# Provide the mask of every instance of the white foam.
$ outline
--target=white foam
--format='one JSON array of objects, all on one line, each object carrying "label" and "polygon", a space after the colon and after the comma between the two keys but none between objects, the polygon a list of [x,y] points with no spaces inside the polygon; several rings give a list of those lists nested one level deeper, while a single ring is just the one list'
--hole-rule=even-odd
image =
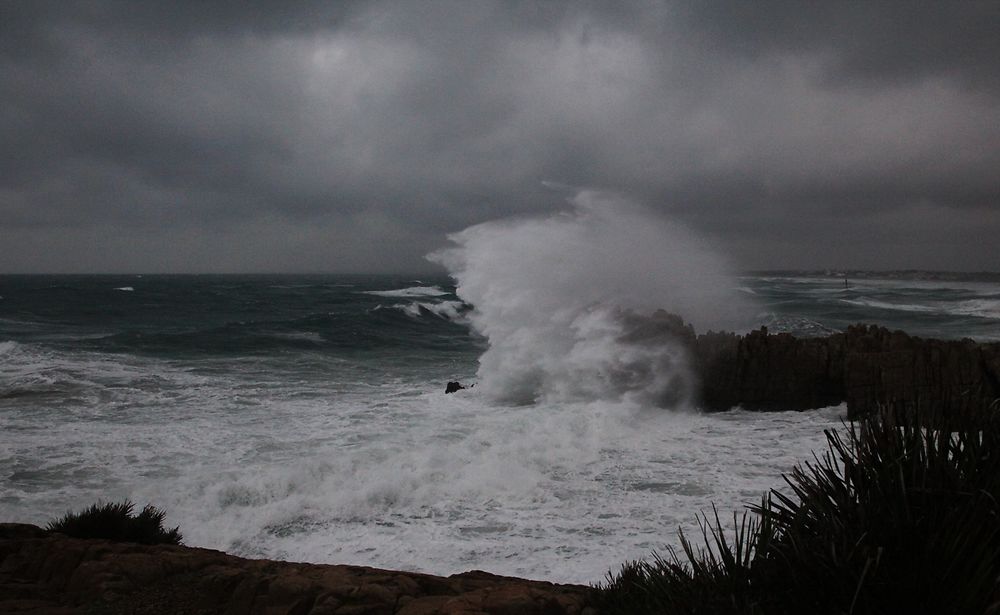
[{"label": "white foam", "polygon": [[[674,543],[678,524],[693,530],[695,514],[716,502],[722,514],[756,500],[764,489],[781,486],[780,475],[822,442],[822,429],[838,425],[844,409],[800,413],[700,415],[693,413],[654,413],[634,400],[546,402],[522,408],[491,403],[479,386],[445,396],[443,380],[424,385],[390,379],[352,384],[336,374],[310,381],[291,366],[285,372],[257,362],[186,364],[122,355],[56,351],[31,344],[1,342],[0,380],[22,386],[75,388],[56,405],[0,397],[0,475],[5,478],[0,520],[44,523],[69,509],[78,510],[100,500],[131,498],[140,505],[150,502],[168,511],[167,524],[181,526],[186,543],[251,556],[412,569],[445,575],[473,568],[556,581],[597,582],[609,568]],[[459,379],[471,377],[471,366],[459,365]]]},{"label": "white foam", "polygon": [[447,295],[448,293],[436,286],[419,286],[400,289],[381,291],[364,291],[364,294],[368,294],[385,297],[399,298],[422,297],[433,297]]},{"label": "white foam", "polygon": [[1000,319],[1000,300],[992,299],[976,299],[953,302],[935,302],[928,304],[902,303],[896,303],[871,299],[840,299],[844,303],[865,307],[870,307],[880,309],[919,313],[927,313],[970,316],[993,319]]},{"label": "white foam", "polygon": [[[188,542],[246,555],[332,563],[349,563],[449,574],[473,568],[558,581],[597,582],[610,567],[674,543],[677,526],[693,529],[695,514],[717,502],[722,514],[758,500],[764,490],[781,485],[780,475],[822,442],[822,427],[834,427],[843,415],[843,408],[808,413],[704,415],[682,413],[651,416],[632,404],[591,402],[527,408],[485,406],[473,388],[458,395],[427,394],[398,405],[390,402],[368,423],[349,424],[341,410],[328,411],[338,418],[321,419],[318,411],[294,413],[298,431],[260,425],[234,435],[215,430],[193,442],[218,458],[161,485],[141,485],[140,498],[162,503],[187,532]],[[270,430],[281,452],[269,459],[247,444]]]},{"label": "white foam", "polygon": [[122,286],[124,287],[119,287],[115,288],[115,290],[129,292],[134,292],[134,287],[130,286]]},{"label": "white foam", "polygon": [[[455,301],[443,301],[435,303],[429,302],[414,302],[406,304],[396,304],[391,307],[399,309],[411,317],[418,318],[428,313],[443,319],[459,322],[464,320],[463,312],[468,308],[462,301],[453,300]],[[378,306],[374,309],[377,309],[382,306]]]},{"label": "white foam", "polygon": [[699,329],[742,329],[754,312],[735,290],[725,262],[690,231],[623,199],[592,192],[582,192],[572,200],[574,210],[546,217],[499,221],[477,225],[449,237],[456,247],[434,253],[430,258],[445,265],[457,282],[457,295],[474,307],[468,316],[473,327],[489,340],[489,349],[480,357],[479,382],[493,399],[528,404],[541,399],[564,400],[633,398],[660,405],[682,406],[691,383],[686,358],[660,327],[644,325],[640,320],[660,308],[680,315]]},{"label": "white foam", "polygon": [[[193,393],[192,384],[204,380],[185,371],[173,369],[158,361],[136,357],[123,361],[119,355],[101,353],[60,351],[37,344],[11,342],[0,342],[0,355],[5,359],[0,365],[0,393],[12,397],[49,394],[58,396],[59,404],[89,415],[100,411],[99,405],[127,405],[148,403],[163,394],[163,387],[170,387],[171,380],[179,380],[175,388]],[[43,412],[58,412],[44,403],[39,410]],[[164,373],[172,374],[171,378],[163,378]]]},{"label": "white foam", "polygon": [[1000,300],[995,299],[978,299],[962,301],[953,306],[950,311],[955,314],[962,315],[993,319],[1000,319]]},{"label": "white foam", "polygon": [[864,307],[870,307],[879,309],[927,313],[936,312],[940,309],[931,306],[918,304],[907,304],[895,303],[871,299],[839,299],[844,303]]}]

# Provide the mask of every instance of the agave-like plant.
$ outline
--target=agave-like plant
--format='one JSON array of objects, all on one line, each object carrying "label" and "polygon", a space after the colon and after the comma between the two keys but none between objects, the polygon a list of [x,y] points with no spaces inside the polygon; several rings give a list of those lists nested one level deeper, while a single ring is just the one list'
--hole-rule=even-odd
[{"label": "agave-like plant", "polygon": [[697,548],[681,533],[681,551],[668,550],[668,557],[626,564],[619,575],[610,575],[600,594],[603,609],[610,613],[893,613],[897,612],[1000,613],[1000,422],[994,412],[987,412],[974,423],[964,419],[958,427],[944,415],[920,422],[886,409],[840,431],[827,431],[827,452],[793,469],[785,478],[790,492],[773,491],[734,524],[733,538],[729,540],[716,514],[714,524],[701,520],[703,548]]},{"label": "agave-like plant", "polygon": [[760,558],[770,550],[769,543],[775,539],[774,528],[770,518],[748,510],[741,515],[734,513],[731,538],[719,517],[714,506],[712,517],[705,515],[698,519],[702,546],[697,546],[682,531],[678,531],[680,550],[668,546],[665,557],[654,552],[651,561],[634,561],[625,564],[618,575],[609,574],[605,585],[599,587],[598,600],[602,613],[734,613],[759,614],[770,613],[773,601],[770,593],[762,590],[765,586]]},{"label": "agave-like plant", "polygon": [[79,513],[69,512],[63,517],[48,524],[47,529],[78,538],[98,538],[126,542],[134,542],[144,544],[181,544],[182,536],[178,527],[168,530],[163,527],[165,512],[151,505],[146,505],[138,515],[133,515],[134,505],[131,501],[127,500],[122,502],[96,503]]},{"label": "agave-like plant", "polygon": [[1000,544],[1000,422],[991,419],[966,429],[952,429],[946,417],[934,421],[935,428],[924,427],[908,419],[882,415],[848,426],[846,438],[834,431],[827,431],[828,450],[822,458],[796,467],[786,479],[792,493],[773,491],[766,505],[754,509],[781,529],[766,558],[794,585],[812,588],[808,594],[792,592],[789,597],[803,599],[798,607],[850,613],[922,612],[949,613],[982,613],[994,603],[998,580]]}]

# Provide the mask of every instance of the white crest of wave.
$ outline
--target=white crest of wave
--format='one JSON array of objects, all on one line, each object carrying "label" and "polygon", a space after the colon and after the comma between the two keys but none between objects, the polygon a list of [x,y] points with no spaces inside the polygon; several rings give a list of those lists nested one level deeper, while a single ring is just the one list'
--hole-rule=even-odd
[{"label": "white crest of wave", "polygon": [[378,291],[364,291],[364,294],[369,294],[384,297],[404,298],[417,297],[432,297],[445,296],[447,292],[435,286],[418,286],[401,289]]},{"label": "white crest of wave", "polygon": [[741,329],[748,313],[745,295],[740,297],[726,262],[694,233],[633,203],[602,193],[584,190],[571,200],[573,210],[543,217],[484,222],[448,237],[456,246],[431,254],[429,258],[446,266],[457,283],[457,296],[474,307],[468,316],[473,327],[488,339],[490,345],[480,359],[479,386],[492,398],[506,402],[529,403],[543,399],[619,399],[675,408],[689,402],[693,384],[688,358],[668,319],[652,313],[661,309],[680,316],[697,329]]},{"label": "white crest of wave", "polygon": [[461,301],[442,301],[437,303],[425,302],[415,302],[407,304],[397,304],[391,307],[402,310],[406,314],[414,318],[419,318],[425,313],[431,314],[442,319],[454,321],[461,321],[463,318],[463,311],[465,304]]}]

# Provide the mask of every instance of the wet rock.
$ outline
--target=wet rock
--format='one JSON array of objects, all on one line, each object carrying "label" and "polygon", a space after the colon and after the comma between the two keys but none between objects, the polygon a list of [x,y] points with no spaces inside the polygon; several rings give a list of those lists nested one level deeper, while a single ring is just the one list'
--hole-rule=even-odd
[{"label": "wet rock", "polygon": [[589,606],[592,589],[582,586],[553,584],[475,572],[443,577],[354,566],[303,564],[265,560],[249,560],[211,550],[168,545],[143,545],[71,538],[24,524],[0,524],[0,613],[65,614],[209,614],[368,615],[400,613],[446,615],[461,613],[505,613],[586,615],[595,611]]},{"label": "wet rock", "polygon": [[844,399],[843,366],[844,358],[842,336],[836,335],[825,338],[797,338],[787,333],[771,334],[764,327],[745,336],[712,332],[698,337],[694,354],[702,384],[702,402],[708,409],[723,410],[738,405],[751,410],[776,410],[820,408],[841,403]]},{"label": "wet rock", "polygon": [[447,382],[445,393],[448,394],[453,393],[467,388],[457,381]]},{"label": "wet rock", "polygon": [[972,418],[994,404],[1000,397],[1000,343],[981,344],[968,339],[960,340],[924,339],[879,327],[859,325],[849,328],[845,335],[845,397],[851,418],[871,412],[880,405],[902,412],[923,417],[934,417],[945,413],[963,418]]},{"label": "wet rock", "polygon": [[797,338],[786,333],[770,334],[765,327],[746,336],[711,332],[698,336],[691,349],[700,380],[702,405],[711,410],[725,410],[737,405],[754,410],[802,410],[833,405],[846,401],[849,417],[856,418],[883,406],[925,418],[946,414],[964,417],[973,417],[991,407],[1000,397],[1000,344],[918,338],[877,326],[855,325],[844,332],[817,338]]}]

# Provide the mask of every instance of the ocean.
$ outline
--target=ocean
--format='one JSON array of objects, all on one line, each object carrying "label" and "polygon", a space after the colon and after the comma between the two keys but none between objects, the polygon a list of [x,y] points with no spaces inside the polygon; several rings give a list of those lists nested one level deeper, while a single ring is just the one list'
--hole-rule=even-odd
[{"label": "ocean", "polygon": [[[590,300],[557,333],[536,323],[564,322],[537,287],[544,317],[524,320],[528,300],[473,276],[468,262],[449,277],[349,275],[205,276],[0,276],[0,520],[41,524],[97,501],[127,498],[167,510],[167,523],[180,526],[186,543],[250,557],[367,565],[448,574],[470,569],[557,581],[599,582],[609,569],[677,543],[676,530],[697,531],[696,516],[716,505],[724,519],[782,483],[781,474],[823,447],[823,430],[842,426],[844,407],[804,412],[704,414],[693,400],[659,408],[634,391],[664,383],[642,380],[642,365],[680,373],[676,351],[660,356],[641,345],[621,342],[606,309]],[[797,273],[736,275],[727,289],[747,304],[746,327],[818,336],[856,322],[878,323],[922,336],[1000,340],[1000,282],[994,277],[958,276]],[[445,385],[451,380],[477,386],[446,396]],[[503,305],[502,316],[470,303],[469,299]],[[626,387],[605,373],[631,373]]]}]

